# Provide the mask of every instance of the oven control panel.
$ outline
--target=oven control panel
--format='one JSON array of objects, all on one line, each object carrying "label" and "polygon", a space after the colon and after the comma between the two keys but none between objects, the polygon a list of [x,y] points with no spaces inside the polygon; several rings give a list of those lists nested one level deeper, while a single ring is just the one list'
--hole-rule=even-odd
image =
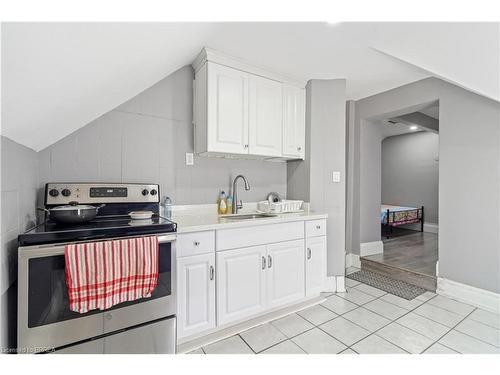
[{"label": "oven control panel", "polygon": [[45,189],[45,205],[55,205],[68,204],[75,201],[81,204],[121,203],[159,203],[159,185],[155,184],[144,184],[136,183],[132,184],[114,183],[47,183]]}]

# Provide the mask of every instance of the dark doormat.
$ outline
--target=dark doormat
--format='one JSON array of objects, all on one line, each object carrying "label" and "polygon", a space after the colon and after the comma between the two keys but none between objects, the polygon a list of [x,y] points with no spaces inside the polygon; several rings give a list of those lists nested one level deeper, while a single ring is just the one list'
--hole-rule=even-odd
[{"label": "dark doormat", "polygon": [[386,276],[374,272],[363,270],[361,270],[356,272],[346,275],[347,278],[358,281],[402,298],[409,300],[411,300],[420,295],[426,292],[426,290],[420,287],[410,284],[406,282],[390,278]]}]

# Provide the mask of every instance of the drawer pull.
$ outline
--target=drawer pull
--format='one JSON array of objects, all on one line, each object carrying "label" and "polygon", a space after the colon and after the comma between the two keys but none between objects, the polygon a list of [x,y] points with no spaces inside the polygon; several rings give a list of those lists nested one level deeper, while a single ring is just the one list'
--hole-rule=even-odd
[{"label": "drawer pull", "polygon": [[271,268],[272,266],[272,259],[271,255],[268,255],[268,268]]},{"label": "drawer pull", "polygon": [[311,248],[307,248],[307,259],[311,259],[312,255],[312,253]]},{"label": "drawer pull", "polygon": [[192,242],[194,243],[194,246],[198,246],[201,244],[199,243],[201,242],[197,241]]},{"label": "drawer pull", "polygon": [[210,280],[214,280],[214,267],[212,266],[210,266]]},{"label": "drawer pull", "polygon": [[316,225],[316,229],[319,229],[317,230],[321,229],[321,226],[320,225]]},{"label": "drawer pull", "polygon": [[262,257],[262,270],[265,270],[266,266],[266,259],[263,255]]}]

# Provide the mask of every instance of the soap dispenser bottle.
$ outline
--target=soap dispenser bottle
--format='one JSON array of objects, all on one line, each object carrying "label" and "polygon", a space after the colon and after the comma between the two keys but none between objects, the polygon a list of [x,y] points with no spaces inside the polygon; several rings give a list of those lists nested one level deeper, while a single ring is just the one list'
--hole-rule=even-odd
[{"label": "soap dispenser bottle", "polygon": [[222,215],[227,213],[227,203],[226,196],[224,191],[221,191],[219,199],[218,208],[218,214]]}]

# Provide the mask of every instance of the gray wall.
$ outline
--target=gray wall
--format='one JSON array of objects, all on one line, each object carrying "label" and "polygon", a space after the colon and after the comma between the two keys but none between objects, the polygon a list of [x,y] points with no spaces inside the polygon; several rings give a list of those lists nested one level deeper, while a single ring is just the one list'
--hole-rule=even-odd
[{"label": "gray wall", "polygon": [[251,191],[241,191],[239,197],[245,201],[255,201],[265,199],[268,192],[273,191],[286,195],[286,163],[216,158],[205,158],[195,157],[195,166],[185,166],[185,152],[193,152],[192,100],[193,70],[188,66],[179,70],[125,103],[60,141],[40,152],[40,185],[50,181],[141,182],[160,182],[162,194],[171,196],[175,204],[190,204],[215,203],[220,189],[224,189],[228,192],[231,178],[242,172],[250,181]]},{"label": "gray wall", "polygon": [[[345,80],[310,80],[306,89],[306,160],[302,161],[288,162],[288,198],[293,199],[299,199],[310,201],[312,209],[329,214],[327,227],[328,243],[327,261],[328,265],[328,276],[344,275],[345,269],[345,202],[346,196],[345,185],[346,157],[345,86]],[[341,183],[332,183],[332,171],[341,171]]]},{"label": "gray wall", "polygon": [[430,223],[438,223],[438,193],[439,163],[438,159],[439,151],[439,135],[425,131],[406,134],[385,138],[382,142],[382,203],[387,204],[419,207],[423,205],[425,209],[425,222]]},{"label": "gray wall", "polygon": [[374,225],[373,223],[379,222],[381,198],[381,152],[382,136],[380,128],[377,124],[370,121],[362,121],[361,125],[360,138],[361,149],[360,158],[360,185],[361,193],[359,202],[360,212],[359,230],[360,238],[360,243],[366,243],[381,240],[380,235],[380,224]]},{"label": "gray wall", "polygon": [[1,268],[0,272],[1,278],[0,287],[1,305],[0,309],[1,325],[0,343],[3,348],[15,338],[15,314],[17,306],[16,301],[16,287],[14,283],[17,277],[17,237],[19,233],[29,228],[34,224],[36,206],[36,191],[38,180],[38,165],[36,152],[2,136],[1,141],[1,240]]},{"label": "gray wall", "polygon": [[[439,276],[454,281],[500,293],[500,193],[500,130],[500,104],[435,78],[428,78],[423,80],[357,101],[355,119],[353,130],[355,134],[360,131],[362,121],[369,119],[378,119],[397,116],[409,112],[410,107],[415,107],[438,100],[440,108],[439,165]],[[355,142],[353,153],[349,160],[350,171],[359,179],[360,169],[359,163],[354,163],[362,151],[360,143]],[[352,201],[360,201],[363,185],[358,192],[353,184],[348,187],[348,193],[353,195]],[[350,218],[353,226],[360,225],[360,210],[354,210]],[[359,238],[352,237],[352,251],[359,248]],[[378,228],[379,222],[375,219],[371,225]],[[381,237],[379,235],[371,240],[376,241]]]}]

